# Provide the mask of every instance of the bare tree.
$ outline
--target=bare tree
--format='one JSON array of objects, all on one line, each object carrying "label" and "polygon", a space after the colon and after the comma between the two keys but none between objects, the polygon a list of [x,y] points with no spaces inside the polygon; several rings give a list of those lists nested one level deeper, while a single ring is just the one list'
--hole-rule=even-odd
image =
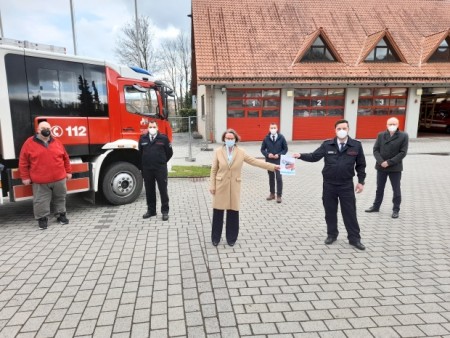
[{"label": "bare tree", "polygon": [[190,42],[187,36],[182,31],[174,40],[170,39],[164,40],[161,44],[161,49],[160,54],[162,69],[165,79],[175,91],[175,110],[177,111],[184,106],[186,96],[189,92],[189,88],[191,77],[190,56],[191,58],[190,46]]},{"label": "bare tree", "polygon": [[[190,41],[188,37],[182,32],[177,38],[177,42],[179,51],[181,71],[181,81],[184,85],[184,91],[185,97],[189,93],[189,89],[191,78],[191,62]],[[180,97],[182,104],[186,103],[182,96]],[[181,89],[181,84],[180,87]]]},{"label": "bare tree", "polygon": [[138,24],[137,26],[134,20],[126,24],[121,30],[120,36],[117,41],[117,47],[115,48],[115,52],[121,63],[137,66],[153,72],[159,71],[158,61],[155,49],[153,45],[154,34],[152,30],[151,23],[148,17],[141,16],[138,20]]}]

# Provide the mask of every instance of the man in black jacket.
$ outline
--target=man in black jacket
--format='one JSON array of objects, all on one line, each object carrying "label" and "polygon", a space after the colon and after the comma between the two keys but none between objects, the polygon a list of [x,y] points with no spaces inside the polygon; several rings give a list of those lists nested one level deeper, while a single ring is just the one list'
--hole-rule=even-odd
[{"label": "man in black jacket", "polygon": [[387,130],[379,133],[373,149],[373,153],[376,160],[375,168],[377,171],[377,189],[374,204],[365,212],[378,212],[382,203],[384,195],[384,191],[387,179],[389,177],[393,190],[393,209],[392,218],[398,218],[400,209],[401,199],[401,191],[400,184],[403,167],[402,160],[407,154],[409,139],[408,134],[398,129],[399,121],[396,117],[387,119]]},{"label": "man in black jacket", "polygon": [[[322,198],[325,211],[325,218],[327,225],[327,237],[324,243],[328,245],[336,241],[339,233],[337,223],[338,201],[340,204],[343,219],[348,235],[349,244],[360,250],[365,250],[365,246],[361,242],[360,229],[356,214],[356,205],[355,190],[358,194],[363,191],[364,187],[366,161],[361,143],[357,140],[352,139],[348,135],[349,126],[347,120],[340,120],[335,123],[336,138],[325,140],[320,147],[312,153],[306,154],[294,153],[293,157],[309,162],[317,162],[324,157],[324,167],[322,171],[323,177],[323,194]],[[355,169],[358,177],[358,183],[354,190],[353,178],[355,175]]]},{"label": "man in black jacket", "polygon": [[[287,153],[288,149],[287,143],[285,138],[282,134],[278,133],[278,129],[277,124],[271,122],[269,129],[269,133],[262,142],[261,147],[261,153],[265,156],[266,162],[277,164],[280,165],[280,159],[281,155],[285,155]],[[282,198],[281,200],[283,186],[282,177],[278,170],[274,172],[268,171],[269,178],[269,182],[270,194],[267,198],[267,200],[271,200],[275,199],[275,178],[276,176],[277,188],[277,195],[276,199],[277,203],[282,203]]]},{"label": "man in black jacket", "polygon": [[167,189],[168,174],[167,163],[171,158],[173,154],[173,150],[170,142],[167,136],[158,132],[158,127],[156,121],[151,121],[148,125],[149,132],[141,136],[139,142],[139,151],[141,158],[141,167],[144,180],[148,210],[143,216],[144,219],[156,216],[156,188],[155,181],[157,183],[161,199],[161,211],[163,221],[167,221],[169,217],[169,199]]}]

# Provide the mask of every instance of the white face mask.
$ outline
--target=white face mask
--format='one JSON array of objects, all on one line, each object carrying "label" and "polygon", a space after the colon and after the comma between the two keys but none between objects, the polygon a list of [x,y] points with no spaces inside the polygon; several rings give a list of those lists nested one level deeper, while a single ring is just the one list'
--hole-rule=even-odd
[{"label": "white face mask", "polygon": [[342,130],[342,129],[338,131],[337,132],[336,134],[338,138],[343,139],[347,137],[348,133],[346,130]]},{"label": "white face mask", "polygon": [[155,128],[149,127],[151,128],[148,128],[150,135],[156,135],[157,131],[157,129]]},{"label": "white face mask", "polygon": [[277,129],[275,128],[272,129],[271,127],[270,132],[272,135],[278,134],[277,133]]},{"label": "white face mask", "polygon": [[235,144],[235,140],[225,140],[225,143],[227,147],[233,147]]},{"label": "white face mask", "polygon": [[389,125],[388,128],[389,132],[393,132],[397,131],[398,127],[395,125]]}]

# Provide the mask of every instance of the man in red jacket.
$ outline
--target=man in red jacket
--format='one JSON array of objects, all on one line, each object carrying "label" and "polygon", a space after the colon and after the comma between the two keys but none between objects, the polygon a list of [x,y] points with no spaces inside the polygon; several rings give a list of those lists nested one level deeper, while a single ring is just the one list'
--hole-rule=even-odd
[{"label": "man in red jacket", "polygon": [[72,177],[69,157],[63,145],[57,140],[51,136],[51,127],[49,123],[44,121],[39,123],[35,135],[28,138],[22,147],[19,160],[19,169],[21,178],[24,185],[32,184],[33,194],[33,202],[34,216],[38,220],[39,228],[43,230],[47,229],[50,212],[50,205],[53,204],[54,211],[60,224],[68,224],[69,221],[66,216],[66,180]]}]

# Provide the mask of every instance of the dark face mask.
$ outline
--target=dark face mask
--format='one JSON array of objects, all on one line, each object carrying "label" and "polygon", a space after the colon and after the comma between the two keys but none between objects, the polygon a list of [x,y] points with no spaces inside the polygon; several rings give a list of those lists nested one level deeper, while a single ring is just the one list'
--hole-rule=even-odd
[{"label": "dark face mask", "polygon": [[40,131],[41,135],[45,137],[49,137],[51,133],[52,132],[48,129],[44,129]]}]

